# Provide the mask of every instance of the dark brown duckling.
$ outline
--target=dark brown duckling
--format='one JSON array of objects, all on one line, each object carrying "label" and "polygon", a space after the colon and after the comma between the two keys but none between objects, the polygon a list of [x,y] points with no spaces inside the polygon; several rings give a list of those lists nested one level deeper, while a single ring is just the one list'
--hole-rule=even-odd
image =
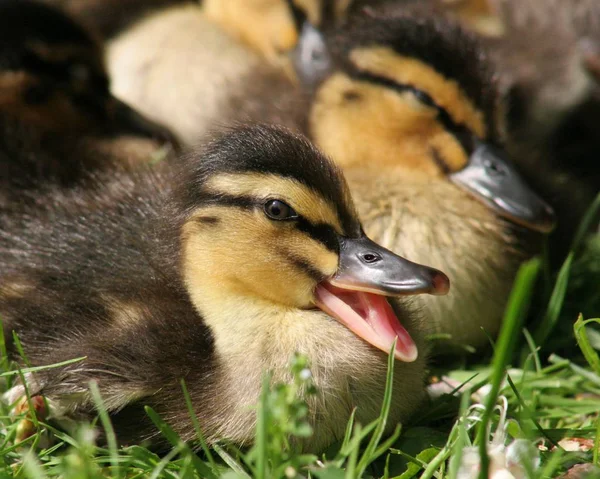
[{"label": "dark brown duckling", "polygon": [[2,164],[0,197],[19,196],[23,190],[34,189],[48,182],[57,182],[64,186],[73,185],[86,172],[110,166],[150,161],[155,153],[165,145],[174,144],[172,136],[167,129],[147,119],[110,94],[108,77],[104,68],[101,48],[91,35],[61,12],[44,4],[27,0],[6,0],[0,3],[0,160]]},{"label": "dark brown duckling", "polygon": [[[389,425],[405,420],[422,401],[425,355],[420,319],[402,302],[393,309],[384,297],[423,293],[446,294],[449,279],[439,271],[407,261],[365,237],[341,172],[304,138],[275,127],[256,126],[235,129],[210,143],[205,150],[185,156],[177,168],[149,168],[115,174],[109,190],[101,180],[96,188],[58,194],[52,204],[4,215],[10,228],[0,232],[0,309],[7,339],[16,330],[31,364],[40,365],[85,356],[84,361],[28,376],[29,392],[46,396],[55,414],[94,415],[87,382],[96,380],[120,437],[124,440],[154,438],[158,433],[146,419],[134,415],[142,405],[150,405],[187,441],[195,435],[178,382],[185,378],[201,426],[210,443],[224,439],[247,445],[254,435],[255,411],[251,406],[258,401],[263,371],[271,370],[275,381],[287,380],[289,357],[296,351],[307,355],[319,394],[308,402],[315,433],[302,448],[316,451],[343,437],[345,423],[356,406],[356,419],[366,424],[378,415],[385,383],[387,354],[397,336],[393,402]],[[22,395],[23,386],[16,386],[8,396],[11,401]]]}]

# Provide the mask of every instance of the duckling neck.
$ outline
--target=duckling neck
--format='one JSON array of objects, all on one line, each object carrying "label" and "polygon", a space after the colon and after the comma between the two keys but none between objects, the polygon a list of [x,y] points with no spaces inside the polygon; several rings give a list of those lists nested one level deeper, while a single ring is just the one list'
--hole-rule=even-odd
[{"label": "duckling neck", "polygon": [[245,361],[250,357],[260,360],[264,367],[275,368],[285,365],[294,351],[309,352],[304,344],[317,328],[317,322],[331,322],[323,312],[312,310],[303,310],[257,297],[232,288],[223,288],[218,291],[207,294],[206,290],[196,294],[192,291],[191,296],[193,303],[214,336],[216,353],[222,358],[239,358]]}]

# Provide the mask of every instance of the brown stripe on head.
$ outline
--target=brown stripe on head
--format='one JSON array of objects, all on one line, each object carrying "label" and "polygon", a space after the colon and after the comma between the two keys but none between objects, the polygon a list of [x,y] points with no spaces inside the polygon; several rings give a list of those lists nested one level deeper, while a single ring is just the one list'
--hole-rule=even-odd
[{"label": "brown stripe on head", "polygon": [[391,80],[401,85],[407,85],[426,93],[433,99],[436,104],[447,111],[455,123],[465,126],[481,138],[487,137],[487,129],[483,112],[471,100],[456,80],[447,77],[436,71],[434,66],[427,64],[417,58],[413,58],[398,54],[388,47],[359,48],[351,52],[350,59],[357,69]]},{"label": "brown stripe on head", "polygon": [[297,212],[313,224],[325,223],[332,226],[339,235],[347,234],[340,219],[336,205],[329,199],[323,197],[306,185],[299,182],[292,178],[283,178],[274,174],[249,172],[247,173],[227,173],[213,176],[207,181],[206,190],[217,196],[248,197],[255,198],[261,202],[271,199],[279,199],[290,205]]}]

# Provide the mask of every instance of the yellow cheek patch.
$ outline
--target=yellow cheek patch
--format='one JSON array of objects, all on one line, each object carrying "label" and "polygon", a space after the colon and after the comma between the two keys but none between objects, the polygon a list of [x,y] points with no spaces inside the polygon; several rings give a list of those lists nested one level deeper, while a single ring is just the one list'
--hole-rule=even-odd
[{"label": "yellow cheek patch", "polygon": [[445,173],[432,158],[432,147],[437,150],[440,157],[452,171],[459,170],[466,165],[467,157],[459,143],[443,127],[437,120],[437,110],[424,106],[409,92],[403,94],[366,82],[358,82],[341,73],[337,73],[324,83],[318,92],[310,118],[311,134],[319,147],[345,168],[361,166],[410,169],[431,176],[441,176]]},{"label": "yellow cheek patch", "polygon": [[[183,226],[182,235],[183,252],[182,265],[190,293],[196,304],[201,304],[207,297],[221,294],[226,291],[270,299],[276,302],[298,307],[305,307],[311,302],[315,281],[314,274],[332,276],[337,269],[338,257],[322,244],[295,228],[292,223],[274,222],[265,217],[261,212],[252,212],[224,206],[198,208]],[[214,229],[206,225],[206,218],[217,218]]]},{"label": "yellow cheek patch", "polygon": [[[325,223],[332,226],[338,234],[344,234],[342,226],[335,206],[308,187],[295,180],[272,174],[250,173],[237,173],[216,175],[208,180],[206,187],[209,191],[234,196],[249,196],[264,199],[272,198],[281,200],[287,203],[299,214],[314,224]],[[348,210],[353,211],[352,205],[348,205]],[[344,201],[350,198],[348,194]]]},{"label": "yellow cheek patch", "polygon": [[469,159],[461,144],[455,139],[453,135],[445,131],[442,131],[430,139],[429,145],[431,150],[429,154],[437,156],[437,160],[443,163],[446,168],[452,173],[456,172],[464,168],[467,164]]},{"label": "yellow cheek patch", "polygon": [[356,49],[350,53],[350,58],[356,67],[369,73],[392,80],[400,84],[410,85],[430,95],[436,103],[447,111],[455,123],[464,125],[480,137],[484,138],[487,132],[483,114],[471,101],[460,87],[456,81],[445,77],[426,64],[416,59],[399,55],[390,48],[384,47]]}]

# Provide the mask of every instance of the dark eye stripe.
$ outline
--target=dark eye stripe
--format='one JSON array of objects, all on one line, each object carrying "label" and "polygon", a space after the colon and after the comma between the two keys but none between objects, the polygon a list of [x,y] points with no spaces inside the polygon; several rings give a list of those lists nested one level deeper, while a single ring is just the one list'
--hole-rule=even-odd
[{"label": "dark eye stripe", "polygon": [[255,197],[245,196],[238,196],[215,193],[208,193],[200,200],[209,204],[212,204],[222,206],[234,207],[249,210],[261,206],[261,201]]},{"label": "dark eye stripe", "polygon": [[[329,250],[335,252],[339,252],[339,244],[338,235],[333,226],[325,223],[314,224],[302,216],[298,214],[298,218],[291,220],[295,223],[298,230],[305,233],[313,239],[320,242]],[[210,204],[234,207],[250,210],[257,208],[263,209],[264,199],[260,199],[255,197],[208,193],[201,201]]]},{"label": "dark eye stripe", "polygon": [[338,236],[334,228],[330,225],[322,223],[318,224],[314,224],[302,217],[299,217],[297,221],[297,228],[308,235],[313,239],[322,243],[328,250],[335,252],[339,252],[339,241]]},{"label": "dark eye stripe", "polygon": [[279,252],[291,263],[297,268],[301,270],[314,280],[316,282],[320,282],[324,280],[327,276],[314,267],[306,260],[290,252],[286,251]]},{"label": "dark eye stripe", "polygon": [[456,123],[446,109],[437,104],[429,94],[411,85],[398,83],[390,79],[362,71],[355,71],[350,73],[351,78],[382,86],[402,93],[407,92],[411,92],[415,93],[421,103],[436,109],[438,114],[438,118],[446,130],[453,134],[453,135],[467,153],[471,154],[474,148],[471,131],[465,125]]}]

